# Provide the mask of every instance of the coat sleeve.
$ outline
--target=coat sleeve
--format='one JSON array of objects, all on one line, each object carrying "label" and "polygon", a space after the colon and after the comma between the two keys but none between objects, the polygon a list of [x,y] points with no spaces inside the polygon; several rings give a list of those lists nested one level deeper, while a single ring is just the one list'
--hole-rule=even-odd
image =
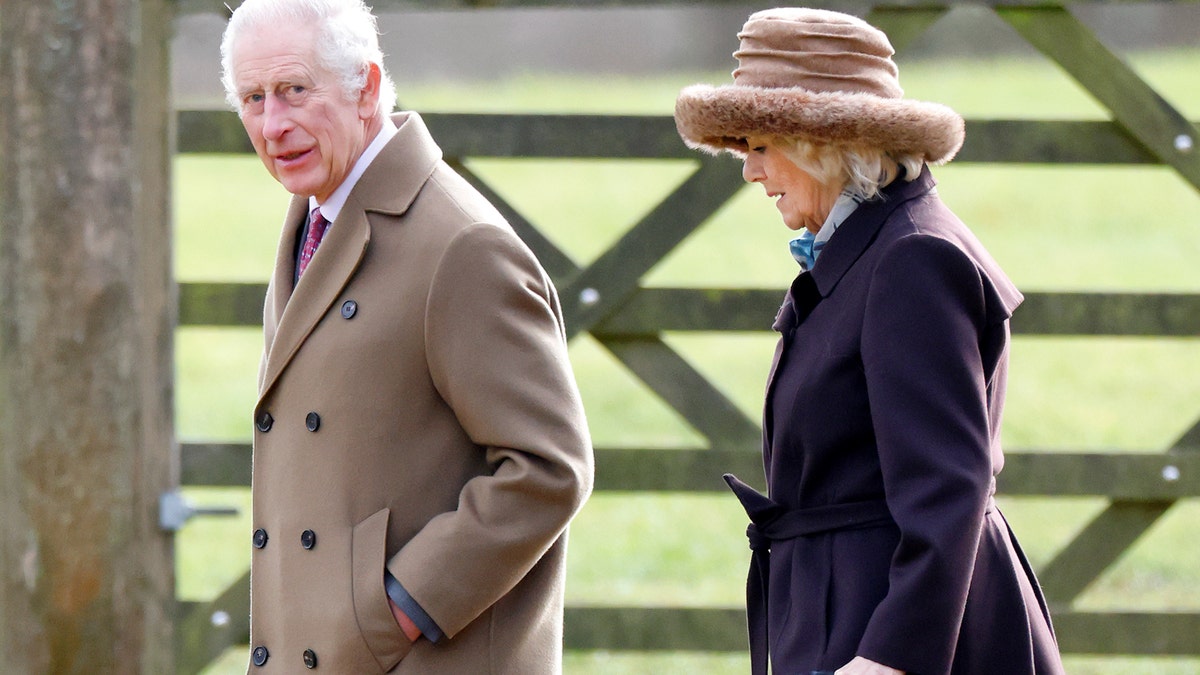
[{"label": "coat sleeve", "polygon": [[934,236],[913,234],[896,241],[882,257],[871,283],[863,328],[862,355],[886,498],[901,536],[891,562],[888,593],[872,615],[859,648],[859,655],[911,673],[930,674],[949,672],[964,610],[992,477],[986,376],[980,353],[980,337],[986,317],[985,279],[972,260],[953,243]]},{"label": "coat sleeve", "polygon": [[469,480],[461,490],[456,510],[435,517],[389,561],[388,569],[445,633],[450,638],[514,587],[563,533],[591,490],[593,471],[592,451],[582,405],[569,362],[561,312],[553,285],[532,254],[509,229],[479,223],[462,231],[447,248],[434,276],[426,308],[426,352],[431,378],[467,435],[482,449],[491,472]]}]

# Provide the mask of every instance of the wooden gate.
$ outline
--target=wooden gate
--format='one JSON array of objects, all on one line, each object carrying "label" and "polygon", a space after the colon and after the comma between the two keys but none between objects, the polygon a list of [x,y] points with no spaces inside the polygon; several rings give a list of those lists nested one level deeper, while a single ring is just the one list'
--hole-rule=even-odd
[{"label": "wooden gate", "polygon": [[[721,489],[720,473],[761,476],[760,427],[663,340],[664,332],[761,331],[778,306],[781,289],[644,288],[642,278],[741,188],[740,164],[727,158],[701,157],[682,146],[670,117],[424,114],[429,127],[456,168],[496,204],[540,258],[559,288],[571,337],[587,333],[683,417],[708,442],[704,449],[596,448],[598,491],[709,491]],[[1005,495],[1104,498],[1109,504],[1038,572],[1052,605],[1063,651],[1069,653],[1200,656],[1200,612],[1116,613],[1075,610],[1072,602],[1181,499],[1200,497],[1200,420],[1162,452],[1127,453],[1010,451],[999,489]],[[993,11],[1034,47],[1058,64],[1112,114],[1109,121],[968,120],[966,143],[955,163],[1080,164],[1157,164],[1169,167],[1200,192],[1200,133],[1063,6],[995,5]],[[690,176],[590,265],[581,268],[462,162],[465,158],[681,158],[696,163]],[[1200,337],[1200,294],[1086,293],[1031,293],[1012,321],[1018,335]],[[706,608],[567,608],[566,640],[568,649],[737,651],[747,649],[741,610]],[[248,640],[247,576],[209,603],[181,603],[180,672],[194,672],[229,646]],[[265,284],[180,283],[180,325],[259,326]],[[245,444],[190,443],[182,445],[182,481],[190,486],[246,486],[250,479],[250,447]],[[250,152],[236,116],[221,112],[179,111],[179,153]],[[886,6],[851,1],[874,24],[886,30],[899,51],[911,44],[953,5],[950,1]],[[193,11],[216,11],[207,2],[180,3]]]}]

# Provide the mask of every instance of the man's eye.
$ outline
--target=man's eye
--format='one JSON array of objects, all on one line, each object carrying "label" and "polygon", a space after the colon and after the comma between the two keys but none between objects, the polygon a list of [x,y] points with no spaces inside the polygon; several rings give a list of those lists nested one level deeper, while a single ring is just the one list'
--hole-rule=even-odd
[{"label": "man's eye", "polygon": [[248,112],[256,114],[262,110],[264,106],[264,95],[259,93],[245,95],[242,100],[242,108],[244,112]]},{"label": "man's eye", "polygon": [[752,148],[752,151],[756,153],[761,154],[765,152],[766,150],[766,146],[757,146]]}]

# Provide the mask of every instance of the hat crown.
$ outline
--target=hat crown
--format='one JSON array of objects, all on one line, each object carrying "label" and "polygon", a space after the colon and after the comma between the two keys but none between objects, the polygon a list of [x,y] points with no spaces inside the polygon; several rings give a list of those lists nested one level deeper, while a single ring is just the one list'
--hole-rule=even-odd
[{"label": "hat crown", "polygon": [[733,83],[717,87],[697,84],[684,89],[676,100],[675,121],[681,136],[689,146],[716,154],[726,149],[736,154],[747,153],[747,137],[804,138],[822,144],[875,148],[892,154],[922,157],[932,165],[950,161],[963,144],[965,127],[962,117],[944,105],[903,98],[892,48],[885,34],[856,17],[831,11],[803,8],[785,8],[758,12],[750,16],[739,35],[741,41]]},{"label": "hat crown", "polygon": [[815,92],[865,93],[885,98],[902,98],[903,91],[899,84],[897,67],[891,57],[895,53],[885,33],[858,18],[832,11],[803,8],[782,8],[761,11],[751,15],[739,33],[740,47],[734,54],[740,64],[733,74],[735,84],[768,88],[798,87]]}]

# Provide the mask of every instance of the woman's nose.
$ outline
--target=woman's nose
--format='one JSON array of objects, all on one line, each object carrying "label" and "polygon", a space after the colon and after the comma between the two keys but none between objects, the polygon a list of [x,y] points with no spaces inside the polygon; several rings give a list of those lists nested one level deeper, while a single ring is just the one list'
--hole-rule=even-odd
[{"label": "woman's nose", "polygon": [[760,181],[764,179],[765,175],[762,169],[762,164],[761,159],[757,153],[751,152],[745,157],[742,173],[743,179],[748,183],[752,183]]}]

